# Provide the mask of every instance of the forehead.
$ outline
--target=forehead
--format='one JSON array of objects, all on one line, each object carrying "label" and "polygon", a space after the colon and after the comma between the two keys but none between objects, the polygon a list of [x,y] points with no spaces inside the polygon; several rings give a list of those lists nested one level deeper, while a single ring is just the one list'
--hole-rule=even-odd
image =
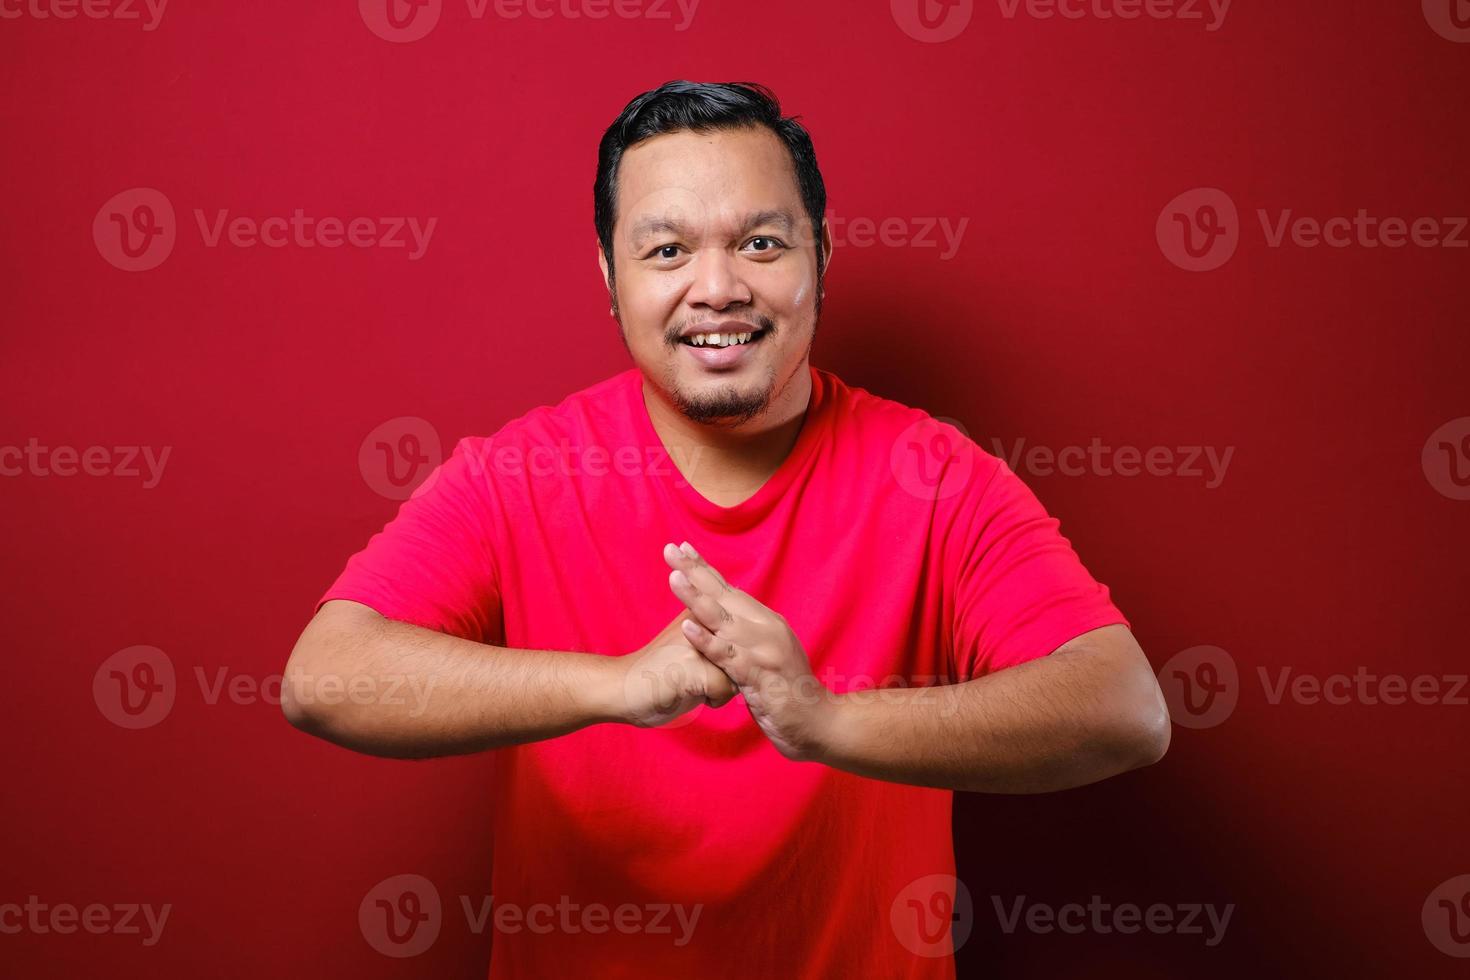
[{"label": "forehead", "polygon": [[624,235],[635,225],[655,217],[694,224],[738,222],[752,212],[783,209],[798,215],[802,209],[793,163],[788,150],[778,137],[763,126],[701,133],[686,131],[663,134],[633,146],[621,158],[617,182],[617,227]]}]

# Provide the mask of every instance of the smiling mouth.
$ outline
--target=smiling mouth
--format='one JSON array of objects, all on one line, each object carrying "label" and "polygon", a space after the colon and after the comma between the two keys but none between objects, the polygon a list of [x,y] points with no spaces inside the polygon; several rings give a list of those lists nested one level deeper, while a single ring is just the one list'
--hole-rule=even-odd
[{"label": "smiling mouth", "polygon": [[759,328],[752,332],[695,334],[679,338],[681,344],[699,349],[719,349],[751,345],[762,339],[769,332],[764,328]]}]

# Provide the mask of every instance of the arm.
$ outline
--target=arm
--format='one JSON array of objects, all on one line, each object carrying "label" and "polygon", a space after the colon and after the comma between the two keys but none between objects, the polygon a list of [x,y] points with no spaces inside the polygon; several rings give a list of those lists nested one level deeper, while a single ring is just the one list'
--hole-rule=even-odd
[{"label": "arm", "polygon": [[[415,758],[460,754],[551,738],[600,722],[618,721],[642,725],[662,724],[704,702],[718,708],[737,693],[722,674],[700,658],[678,633],[683,613],[642,649],[626,656],[499,648],[386,618],[364,604],[334,599],[324,604],[303,632],[289,659],[282,683],[282,708],[288,720],[299,729],[355,751],[388,757]],[[658,677],[655,685],[644,682],[643,677]]]},{"label": "arm", "polygon": [[1167,708],[1147,660],[1125,626],[1108,626],[1082,635],[1050,656],[957,685],[833,694],[812,675],[806,654],[784,618],[728,583],[687,544],[665,547],[672,589],[695,616],[683,628],[696,649],[727,673],[744,695],[754,719],[781,752],[796,761],[815,761],[871,778],[948,789],[1010,793],[1043,792],[1087,784],[1158,760],[1167,749],[1170,731]]},{"label": "arm", "polygon": [[1120,624],[1085,633],[1048,656],[974,680],[950,686],[859,691],[835,696],[829,720],[811,750],[812,759],[863,776],[925,786],[995,793],[1037,793],[1076,787],[1157,762],[1165,753],[1171,736],[1168,711],[1152,671],[1130,631]]}]

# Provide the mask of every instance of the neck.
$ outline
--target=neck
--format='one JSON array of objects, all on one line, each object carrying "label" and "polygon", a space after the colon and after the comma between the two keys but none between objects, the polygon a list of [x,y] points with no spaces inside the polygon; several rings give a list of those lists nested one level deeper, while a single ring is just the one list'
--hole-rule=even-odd
[{"label": "neck", "polygon": [[738,426],[726,427],[692,421],[644,378],[642,386],[645,405],[654,428],[682,477],[705,497],[723,506],[731,506],[751,497],[775,472],[793,449],[806,417],[811,395],[811,378],[809,364],[804,359],[792,376],[779,385],[765,411]]}]

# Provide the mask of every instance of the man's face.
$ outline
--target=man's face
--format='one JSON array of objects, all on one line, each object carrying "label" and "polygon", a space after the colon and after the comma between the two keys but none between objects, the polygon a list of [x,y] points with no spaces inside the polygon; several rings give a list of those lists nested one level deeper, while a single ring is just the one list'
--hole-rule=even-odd
[{"label": "man's face", "polygon": [[[818,311],[817,246],[830,248],[830,242],[814,243],[788,150],[774,134],[760,127],[699,134],[688,131],[662,134],[626,151],[618,170],[612,290],[614,310],[635,365],[690,419],[733,427],[759,415],[798,373],[806,369]],[[608,272],[606,257],[599,254],[605,278]]]}]

